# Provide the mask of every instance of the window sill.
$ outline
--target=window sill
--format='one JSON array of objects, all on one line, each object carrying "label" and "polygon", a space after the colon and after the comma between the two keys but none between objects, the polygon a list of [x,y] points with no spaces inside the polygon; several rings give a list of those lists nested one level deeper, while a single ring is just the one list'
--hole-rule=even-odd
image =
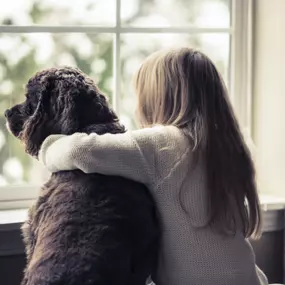
[{"label": "window sill", "polygon": [[285,209],[285,198],[278,197],[269,195],[268,195],[263,194],[259,195],[261,207],[263,211],[274,210],[280,210]]},{"label": "window sill", "polygon": [[[21,232],[20,228],[24,221],[27,219],[28,211],[27,209],[16,209],[12,210],[0,210],[0,256],[7,255],[21,254],[24,253],[24,247],[22,241]],[[263,231],[266,232],[276,231],[280,230],[284,230],[285,222],[284,224],[284,219],[285,199],[279,198],[272,196],[265,195],[261,195],[260,200],[263,212]]]},{"label": "window sill", "polygon": [[12,210],[0,210],[0,231],[11,230],[19,229],[20,227],[27,218],[28,214],[28,209],[14,209]]},{"label": "window sill", "polygon": [[[0,231],[14,229],[19,229],[22,223],[26,220],[28,213],[28,209],[11,209],[9,210],[0,210]],[[280,198],[278,197],[267,195],[260,195],[260,201],[262,209],[265,212],[275,210],[280,210],[285,209],[285,199]]]}]

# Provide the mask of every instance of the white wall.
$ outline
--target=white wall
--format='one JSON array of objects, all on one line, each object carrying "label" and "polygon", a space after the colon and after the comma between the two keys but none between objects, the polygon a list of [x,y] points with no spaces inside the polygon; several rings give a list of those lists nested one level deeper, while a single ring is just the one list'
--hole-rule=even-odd
[{"label": "white wall", "polygon": [[254,29],[253,33],[254,37],[254,48],[253,55],[254,59],[253,106],[253,136],[257,149],[256,157],[258,180],[261,192],[281,195],[285,198],[285,0],[255,0],[255,4],[254,8],[255,14]]}]

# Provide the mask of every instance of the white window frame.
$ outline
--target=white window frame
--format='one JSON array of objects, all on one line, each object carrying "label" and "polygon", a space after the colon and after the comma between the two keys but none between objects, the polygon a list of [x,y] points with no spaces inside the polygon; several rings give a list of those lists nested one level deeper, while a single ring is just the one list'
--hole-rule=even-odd
[{"label": "white window frame", "polygon": [[[231,28],[206,28],[184,27],[151,28],[135,27],[125,27],[121,25],[121,19],[120,15],[121,7],[121,0],[116,0],[116,23],[114,27],[78,26],[41,26],[37,25],[31,26],[0,26],[0,33],[92,33],[110,33],[115,36],[114,41],[114,84],[113,107],[119,115],[121,110],[120,105],[120,96],[121,92],[120,87],[121,78],[120,73],[121,68],[120,63],[120,38],[122,34],[131,33],[166,33],[179,34],[216,33],[226,33],[230,35],[230,41],[229,78],[231,98],[237,115],[243,130],[246,130],[246,135],[251,135],[251,125],[252,119],[251,115],[252,87],[251,83],[252,79],[252,10],[253,0],[231,0]],[[29,207],[37,195],[40,186],[34,186],[13,186],[1,187],[0,209],[22,208]]]}]

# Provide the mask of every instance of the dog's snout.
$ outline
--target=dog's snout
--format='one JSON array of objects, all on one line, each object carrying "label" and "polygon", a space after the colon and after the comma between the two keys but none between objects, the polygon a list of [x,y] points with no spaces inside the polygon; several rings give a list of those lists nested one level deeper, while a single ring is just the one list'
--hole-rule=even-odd
[{"label": "dog's snout", "polygon": [[12,114],[12,113],[11,109],[7,109],[4,114],[6,118],[9,118]]}]

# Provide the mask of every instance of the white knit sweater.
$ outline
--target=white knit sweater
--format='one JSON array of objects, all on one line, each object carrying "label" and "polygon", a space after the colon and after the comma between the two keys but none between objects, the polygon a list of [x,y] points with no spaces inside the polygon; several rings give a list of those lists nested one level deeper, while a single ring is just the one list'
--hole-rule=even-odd
[{"label": "white knit sweater", "polygon": [[56,135],[48,137],[43,143],[39,157],[51,172],[62,170],[80,169],[87,173],[99,173],[126,177],[146,184],[154,196],[161,216],[162,230],[162,245],[159,258],[159,263],[155,279],[156,285],[253,285],[268,284],[265,276],[255,264],[255,258],[252,248],[241,232],[234,237],[224,237],[214,232],[208,227],[200,228],[207,223],[206,204],[207,189],[205,179],[204,163],[200,161],[193,167],[192,155],[188,140],[179,129],[169,126],[167,127],[154,127],[126,133],[113,135],[112,134],[98,135],[75,134],[71,136]]}]

